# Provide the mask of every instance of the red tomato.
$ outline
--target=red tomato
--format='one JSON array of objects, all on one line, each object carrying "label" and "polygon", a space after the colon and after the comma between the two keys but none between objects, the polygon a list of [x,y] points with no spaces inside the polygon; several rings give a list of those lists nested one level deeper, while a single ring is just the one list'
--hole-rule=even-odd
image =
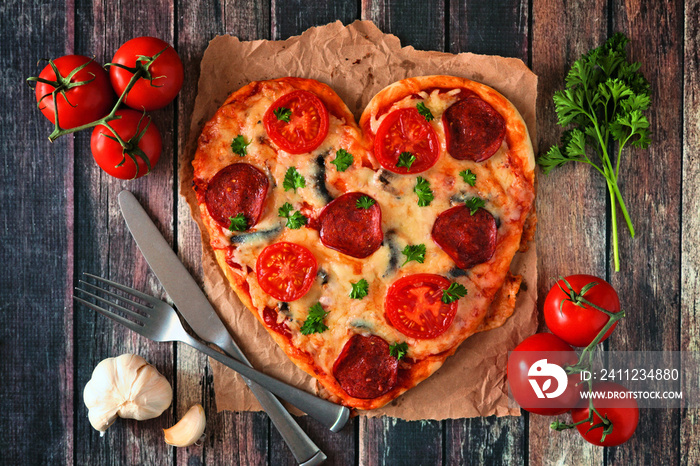
[{"label": "red tomato", "polygon": [[[321,100],[313,93],[303,90],[295,90],[277,99],[266,112],[263,118],[264,127],[272,141],[283,150],[291,154],[300,154],[310,152],[317,148],[324,140],[328,132],[329,124],[329,117],[327,109]],[[282,116],[285,111],[292,113],[280,118],[275,111]]]},{"label": "red tomato", "polygon": [[536,370],[531,371],[533,367],[537,369],[536,363],[545,358],[548,365],[553,364],[562,367],[574,364],[578,361],[578,357],[573,348],[555,335],[547,333],[539,333],[529,337],[519,344],[509,355],[507,373],[508,381],[514,398],[522,408],[532,413],[544,415],[556,415],[564,413],[576,406],[580,400],[580,389],[576,384],[581,380],[579,375],[568,375],[566,388],[562,394],[553,398],[544,397],[540,399],[531,383],[537,383],[543,392],[555,382],[553,377],[546,378],[538,375]]},{"label": "red tomato", "polygon": [[259,255],[256,264],[256,275],[261,288],[272,297],[283,302],[290,302],[301,298],[309,291],[315,279],[317,271],[317,263],[312,253],[304,247],[295,243],[279,242],[266,247]]},{"label": "red tomato", "polygon": [[[377,132],[374,145],[375,155],[382,166],[392,172],[402,174],[423,172],[431,167],[437,162],[439,145],[437,136],[431,124],[426,121],[424,117],[419,114],[416,108],[404,108],[393,112],[386,116],[382,122]],[[402,152],[408,152],[416,158],[410,168],[396,166]]]},{"label": "red tomato", "polygon": [[[153,37],[138,37],[128,41],[119,48],[113,58],[112,63],[132,68],[143,65],[146,60],[139,60],[139,56],[152,57],[162,51],[158,57],[150,66],[145,77],[140,78],[130,90],[124,102],[128,106],[135,109],[149,111],[163,108],[173,100],[179,92],[182,86],[184,76],[182,63],[176,51],[168,43]],[[126,88],[133,75],[131,71],[112,65],[109,74],[112,86],[120,96]]]},{"label": "red tomato", "polygon": [[[614,429],[601,441],[604,427],[602,426],[591,429],[592,426],[600,423],[601,419],[594,411],[592,423],[585,422],[576,426],[580,434],[590,443],[600,446],[614,446],[622,444],[631,438],[635,431],[639,420],[639,411],[637,401],[630,396],[630,392],[624,387],[618,384],[610,382],[602,382],[593,386],[593,392],[608,393],[618,393],[618,398],[596,399],[592,402],[596,410],[605,418],[611,421]],[[581,402],[581,406],[571,411],[573,422],[579,422],[589,417],[589,402],[586,400]]]},{"label": "red tomato", "polygon": [[431,339],[443,334],[450,326],[457,311],[457,302],[447,304],[442,301],[443,291],[449,287],[451,282],[447,278],[433,274],[414,274],[399,279],[390,286],[385,299],[385,310],[387,318],[392,326],[409,337],[421,339]]},{"label": "red tomato", "polygon": [[[117,111],[115,115],[121,116],[121,119],[112,120],[108,124],[127,144],[128,148],[123,148],[117,141],[113,140],[114,134],[104,125],[95,126],[91,138],[91,151],[96,162],[103,170],[112,176],[122,179],[132,179],[146,175],[149,171],[149,167],[145,160],[144,155],[148,159],[151,169],[159,159],[162,148],[162,141],[160,133],[149,117],[133,110],[124,109]],[[135,140],[145,130],[139,141]],[[139,150],[143,152],[143,155],[139,154]]]},{"label": "red tomato", "polygon": [[[88,83],[65,90],[65,97],[57,93],[58,114],[60,127],[66,129],[74,128],[97,120],[109,113],[115,101],[114,93],[109,83],[106,71],[99,64],[87,57],[78,55],[67,55],[53,61],[61,76],[66,79],[71,72],[83,65],[88,64],[74,75],[62,85],[55,86],[40,82],[36,83],[35,91],[39,108],[47,119],[55,123],[54,117],[55,109],[54,100],[51,94],[55,89],[64,89],[72,83],[90,81]],[[40,74],[39,78],[54,82],[58,82],[55,72],[51,66],[47,65]]]},{"label": "red tomato", "polygon": [[[549,330],[572,346],[585,347],[589,345],[607,323],[609,319],[607,315],[585,304],[576,304],[572,302],[569,295],[570,291],[563,280],[559,280],[550,290],[546,298],[544,306],[544,315],[546,324]],[[611,312],[616,313],[620,311],[620,302],[617,294],[612,286],[602,279],[589,275],[574,275],[564,278],[579,295],[585,286],[590,283],[598,283],[586,291],[583,298],[598,306]],[[601,341],[607,339],[617,324],[616,322],[605,334]]]}]

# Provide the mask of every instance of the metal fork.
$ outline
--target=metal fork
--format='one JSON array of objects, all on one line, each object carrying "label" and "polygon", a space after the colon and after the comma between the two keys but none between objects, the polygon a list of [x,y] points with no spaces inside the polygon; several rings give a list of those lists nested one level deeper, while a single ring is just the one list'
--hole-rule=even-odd
[{"label": "metal fork", "polygon": [[290,403],[327,426],[334,432],[338,432],[346,423],[350,414],[348,408],[327,401],[278,380],[254,369],[211,348],[187,332],[174,308],[164,301],[112,281],[89,274],[85,274],[94,279],[145,301],[149,306],[144,305],[84,280],[78,280],[83,285],[112,297],[138,310],[137,312],[76,286],[75,290],[91,298],[114,308],[129,318],[97,305],[77,296],[72,296],[75,300],[134,331],[152,340],[160,342],[169,342],[176,341],[184,343],[204,353],[264,387],[271,392]]}]

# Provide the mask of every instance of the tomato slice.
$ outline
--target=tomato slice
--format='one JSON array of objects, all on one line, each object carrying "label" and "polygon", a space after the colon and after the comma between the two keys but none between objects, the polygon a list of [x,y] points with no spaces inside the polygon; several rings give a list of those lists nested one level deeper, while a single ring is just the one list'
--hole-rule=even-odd
[{"label": "tomato slice", "polygon": [[[313,93],[303,90],[295,90],[277,99],[267,111],[263,118],[265,128],[269,136],[275,144],[285,151],[291,154],[300,154],[310,152],[318,147],[323,141],[328,133],[329,123],[328,111],[322,101]],[[278,118],[274,111],[286,108],[291,111],[287,121]]]},{"label": "tomato slice", "polygon": [[450,304],[442,302],[443,291],[449,287],[451,282],[447,278],[433,274],[414,274],[399,279],[390,286],[385,299],[385,311],[390,324],[407,336],[420,339],[431,339],[443,334],[451,325],[457,311],[457,301]]},{"label": "tomato slice", "polygon": [[[419,114],[416,108],[411,107],[394,111],[385,117],[377,132],[374,145],[374,151],[379,163],[386,169],[397,174],[420,173],[432,167],[437,161],[439,153],[439,145],[437,136],[431,124],[426,121],[424,117]],[[402,152],[408,152],[416,158],[410,168],[396,166]]]},{"label": "tomato slice", "polygon": [[309,291],[315,279],[317,271],[317,263],[312,253],[306,248],[298,244],[286,242],[279,242],[266,247],[259,256],[256,263],[256,275],[261,288],[272,297],[283,302],[290,302],[301,298]]}]

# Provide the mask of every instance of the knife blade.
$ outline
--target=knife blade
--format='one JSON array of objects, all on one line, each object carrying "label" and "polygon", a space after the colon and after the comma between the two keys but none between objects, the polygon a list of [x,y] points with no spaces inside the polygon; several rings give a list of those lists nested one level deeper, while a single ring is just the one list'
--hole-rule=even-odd
[{"label": "knife blade", "polygon": [[[251,365],[232,338],[207,298],[138,201],[131,192],[124,190],[118,196],[121,211],[128,228],[149,265],[162,285],[173,301],[181,315],[200,338],[219,347],[230,356],[247,364]],[[306,466],[319,464],[326,459],[325,455],[302,430],[276,397],[260,386],[248,380],[244,379],[287,443],[298,462]],[[337,419],[326,420],[332,431],[337,432],[346,424],[349,413],[340,410]]]}]

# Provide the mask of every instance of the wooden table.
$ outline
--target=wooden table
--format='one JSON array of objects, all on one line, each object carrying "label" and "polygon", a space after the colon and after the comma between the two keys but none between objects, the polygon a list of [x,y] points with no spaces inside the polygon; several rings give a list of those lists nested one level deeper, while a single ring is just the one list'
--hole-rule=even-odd
[{"label": "wooden table", "polygon": [[[184,143],[195,96],[201,56],[209,40],[218,34],[232,34],[244,39],[283,39],[337,19],[347,24],[358,18],[373,20],[383,30],[420,49],[497,54],[521,58],[539,76],[538,141],[542,151],[558,140],[551,94],[562,86],[565,71],[580,54],[601,43],[615,30],[632,37],[631,54],[652,84],[653,102],[650,116],[654,142],[649,151],[629,153],[622,164],[621,187],[638,233],[632,240],[623,226],[621,237],[622,270],[612,272],[609,202],[603,179],[587,167],[570,165],[538,180],[539,296],[545,296],[554,276],[585,272],[607,278],[616,287],[629,316],[608,341],[608,350],[698,350],[700,329],[700,54],[700,1],[639,2],[580,2],[503,0],[499,2],[454,0],[435,2],[257,0],[124,2],[44,0],[40,2],[7,1],[0,7],[2,178],[2,292],[0,320],[2,363],[0,461],[9,464],[293,464],[291,455],[264,413],[216,413],[211,372],[205,357],[182,345],[152,343],[85,309],[72,306],[72,288],[82,272],[92,272],[164,297],[164,293],[128,234],[117,207],[117,193],[126,188],[136,193],[193,274],[199,276],[200,238],[186,205],[177,195],[176,153]],[[305,417],[298,421],[335,464],[700,464],[700,411],[644,410],[635,437],[623,446],[607,449],[592,447],[571,431],[558,434],[548,431],[549,418],[534,416],[407,422],[390,419],[355,419],[340,434],[333,434]],[[76,53],[95,56],[106,63],[120,44],[137,35],[154,35],[174,44],[185,64],[185,85],[177,101],[154,115],[164,137],[163,159],[152,174],[136,181],[121,181],[105,175],[90,157],[89,131],[48,143],[49,124],[34,107],[34,96],[22,80],[38,73],[37,59]],[[134,351],[156,365],[174,385],[174,405],[159,419],[141,422],[119,420],[102,439],[89,423],[81,392],[100,359]],[[164,444],[161,431],[197,402],[201,402],[209,416],[204,444],[178,450]]]}]

